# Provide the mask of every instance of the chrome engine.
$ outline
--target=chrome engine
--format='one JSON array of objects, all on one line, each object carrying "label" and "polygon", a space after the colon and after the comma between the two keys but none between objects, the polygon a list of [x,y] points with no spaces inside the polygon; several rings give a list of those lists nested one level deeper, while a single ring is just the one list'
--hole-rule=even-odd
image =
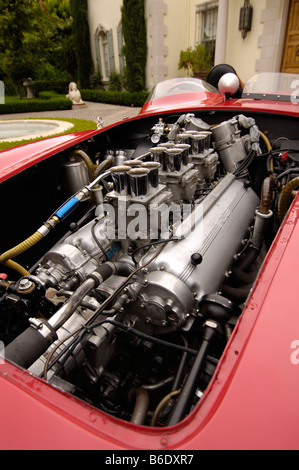
[{"label": "chrome engine", "polygon": [[[126,150],[108,151],[100,157],[100,171],[91,182],[84,152],[76,151],[65,163],[65,182],[70,194],[79,191],[79,202],[89,200],[94,204],[93,214],[85,224],[72,224],[70,232],[44,255],[33,272],[7,287],[27,299],[29,327],[6,346],[6,358],[24,367],[32,373],[118,417],[139,424],[156,426],[175,424],[186,416],[201,397],[211,378],[252,286],[258,269],[256,261],[262,250],[267,223],[272,214],[270,210],[260,210],[260,197],[251,186],[247,167],[261,152],[259,145],[259,131],[253,119],[238,116],[213,127],[190,114],[181,116],[169,129],[160,121],[152,130],[152,145],[147,152],[133,159]],[[158,407],[162,397],[173,392],[165,407]],[[29,337],[32,345],[31,351],[24,352],[24,346]],[[54,216],[69,213],[65,207]]]}]

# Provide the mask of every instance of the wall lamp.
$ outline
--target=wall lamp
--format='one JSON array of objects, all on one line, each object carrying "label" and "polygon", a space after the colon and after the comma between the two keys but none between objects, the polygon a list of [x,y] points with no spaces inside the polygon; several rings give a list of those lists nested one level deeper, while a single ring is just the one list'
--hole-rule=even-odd
[{"label": "wall lamp", "polygon": [[252,22],[253,8],[250,4],[250,0],[244,0],[244,6],[240,9],[239,30],[241,31],[241,35],[244,41],[245,37],[246,39],[247,34],[251,29]]}]

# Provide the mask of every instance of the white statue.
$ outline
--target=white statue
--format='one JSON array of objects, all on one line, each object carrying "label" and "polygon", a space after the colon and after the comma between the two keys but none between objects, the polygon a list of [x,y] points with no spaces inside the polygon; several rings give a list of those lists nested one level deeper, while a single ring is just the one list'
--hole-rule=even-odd
[{"label": "white statue", "polygon": [[78,88],[77,89],[77,85],[75,82],[71,82],[69,85],[69,93],[65,97],[71,100],[73,104],[78,105],[83,105],[84,103],[81,98],[81,94]]}]

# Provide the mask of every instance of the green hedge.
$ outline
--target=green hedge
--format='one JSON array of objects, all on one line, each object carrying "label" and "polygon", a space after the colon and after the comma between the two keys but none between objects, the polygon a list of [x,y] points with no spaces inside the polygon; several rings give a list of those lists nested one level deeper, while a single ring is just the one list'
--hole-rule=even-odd
[{"label": "green hedge", "polygon": [[117,105],[127,106],[142,107],[146,100],[149,94],[147,91],[135,92],[130,93],[130,92],[105,91],[103,90],[92,90],[83,89],[81,92],[82,99],[86,101],[98,102]]},{"label": "green hedge", "polygon": [[0,104],[0,114],[12,114],[17,113],[38,112],[42,111],[63,110],[72,109],[72,102],[64,96],[51,92],[43,92],[42,97],[37,99],[23,99],[21,100],[16,97],[6,97],[5,104]]},{"label": "green hedge", "polygon": [[[59,94],[54,90],[47,89],[46,91],[39,90],[39,98],[29,99],[20,99],[16,97],[6,97],[5,104],[0,104],[0,114],[8,114],[60,110],[65,110],[73,108],[71,100],[67,99],[64,94]],[[127,106],[142,107],[146,100],[149,94],[147,91],[137,92],[123,92],[96,90],[81,90],[81,95],[83,100],[117,105],[122,106]]]}]

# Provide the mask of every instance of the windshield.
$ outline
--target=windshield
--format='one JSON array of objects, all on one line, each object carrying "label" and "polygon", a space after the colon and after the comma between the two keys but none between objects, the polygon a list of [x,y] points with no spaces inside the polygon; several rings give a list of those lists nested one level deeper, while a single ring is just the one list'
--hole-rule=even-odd
[{"label": "windshield", "polygon": [[244,88],[242,97],[244,98],[289,101],[298,103],[299,97],[299,74],[281,73],[259,73],[250,78],[245,85]]},{"label": "windshield", "polygon": [[189,77],[185,78],[181,77],[181,78],[170,79],[159,83],[153,88],[147,100],[148,101],[167,96],[172,95],[186,93],[196,93],[205,92],[220,93],[215,87],[200,79],[193,78]]}]

